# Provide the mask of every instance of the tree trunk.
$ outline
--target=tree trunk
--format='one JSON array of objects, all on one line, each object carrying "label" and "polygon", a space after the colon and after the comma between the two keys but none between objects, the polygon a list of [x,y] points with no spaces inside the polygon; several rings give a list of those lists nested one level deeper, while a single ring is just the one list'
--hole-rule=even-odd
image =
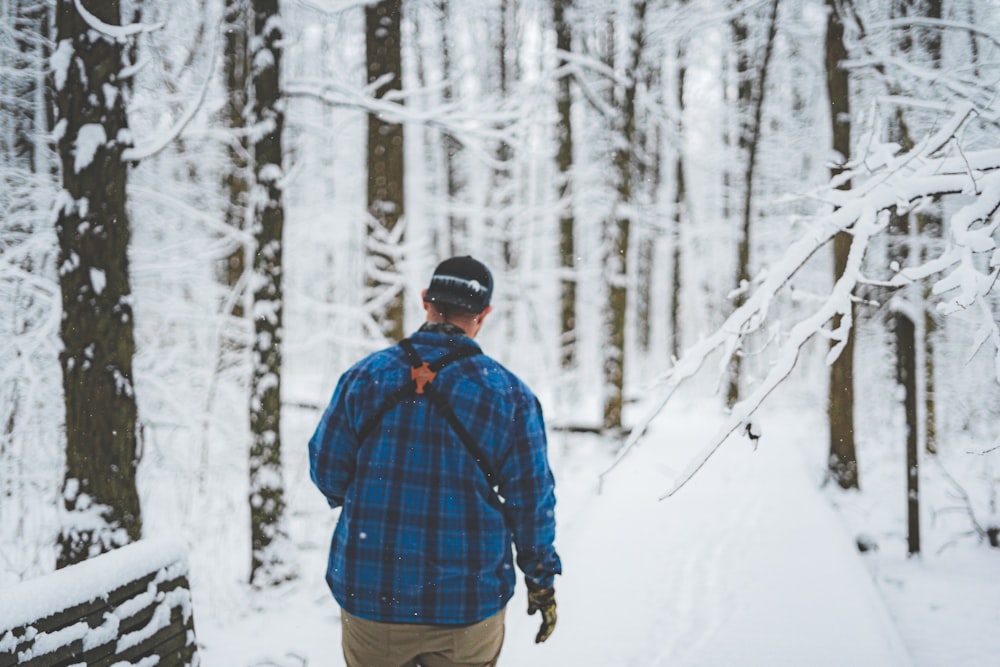
[{"label": "tree trunk", "polygon": [[44,108],[44,70],[48,55],[44,36],[48,30],[49,13],[46,3],[26,0],[14,0],[11,30],[16,46],[16,53],[11,53],[13,65],[4,76],[8,78],[0,92],[3,107],[14,125],[10,129],[12,136],[3,138],[4,142],[11,141],[10,154],[14,161],[30,171],[44,174],[43,153],[38,144],[45,135],[44,114],[38,112]]},{"label": "tree trunk", "polygon": [[906,440],[906,447],[907,544],[908,555],[912,556],[920,553],[919,483],[919,452],[917,426],[918,422],[916,378],[917,374],[915,325],[908,313],[897,310],[894,315],[894,325],[897,349],[897,378],[904,391],[904,405]]},{"label": "tree trunk", "polygon": [[[404,290],[398,268],[403,237],[402,219],[404,211],[404,154],[403,125],[396,123],[387,123],[374,114],[368,114],[368,186],[367,191],[368,215],[368,236],[367,301],[379,303],[375,316],[386,336],[394,341],[403,338]],[[379,82],[373,93],[378,99],[402,90],[401,36],[401,0],[382,0],[366,7],[366,47],[368,84]]]},{"label": "tree trunk", "polygon": [[622,429],[622,411],[624,400],[624,380],[626,357],[626,317],[628,301],[629,251],[632,204],[634,199],[633,180],[635,145],[637,75],[644,48],[644,22],[647,4],[644,0],[635,0],[631,5],[629,54],[625,71],[628,81],[621,95],[616,142],[613,155],[613,168],[616,180],[616,204],[613,210],[613,218],[606,226],[605,279],[607,283],[607,303],[605,307],[604,380],[606,394],[603,415],[603,429],[618,432]]},{"label": "tree trunk", "polygon": [[[843,489],[860,487],[854,435],[854,387],[853,383],[854,345],[853,331],[850,331],[845,345],[830,367],[827,409],[828,413],[829,441],[828,473]],[[844,28],[840,11],[843,5],[837,0],[826,0],[827,10],[826,43],[826,79],[830,110],[833,151],[838,163],[831,168],[831,179],[841,174],[851,154],[851,128],[849,74],[842,65],[848,56],[844,40]],[[842,232],[834,238],[834,281],[838,280],[845,271],[852,238],[847,232]],[[837,187],[842,190],[849,190],[851,185],[848,180]],[[833,329],[839,328],[841,319],[838,315],[833,322]],[[838,341],[831,341],[832,348]]]},{"label": "tree trunk", "polygon": [[[908,532],[907,536],[908,554],[913,555],[920,552],[919,491],[919,418],[917,409],[919,393],[917,355],[917,331],[913,316],[920,311],[921,289],[920,285],[908,285],[893,297],[891,328],[896,358],[897,381],[902,391],[904,419],[906,462]],[[908,259],[915,250],[911,227],[914,223],[908,214],[893,213],[890,217],[889,227],[890,237],[890,258],[893,264],[902,267],[907,266]],[[895,122],[890,125],[890,140],[909,147],[914,146],[901,111],[897,113]]]},{"label": "tree trunk", "polygon": [[283,320],[282,264],[284,212],[283,203],[282,133],[284,121],[280,82],[282,34],[277,0],[253,0],[252,107],[255,191],[253,197],[253,234],[255,245],[252,286],[254,332],[251,380],[250,427],[252,439],[249,458],[249,497],[251,521],[251,583],[257,586],[271,585],[293,577],[294,573],[285,558],[287,536],[283,527],[285,509],[280,435]]},{"label": "tree trunk", "polygon": [[[919,445],[921,425],[917,408],[921,389],[918,377],[918,345],[922,344],[919,335],[917,316],[922,327],[927,316],[924,310],[924,297],[926,293],[921,285],[915,284],[903,288],[894,296],[893,321],[892,329],[896,354],[897,378],[902,389],[905,432],[908,526],[908,554],[913,555],[920,552],[919,489]],[[918,215],[894,214],[890,217],[890,259],[900,268],[907,266],[909,261],[920,261],[922,251],[918,235],[922,230]],[[889,141],[897,143],[905,150],[910,150],[915,144],[909,123],[901,108],[897,107],[895,116],[889,126]],[[924,15],[923,0],[895,0],[890,7],[890,19]],[[905,29],[895,45],[895,50],[904,58],[910,58],[922,46],[918,33]],[[927,418],[932,419],[933,405]],[[940,52],[940,43],[935,51]]]},{"label": "tree trunk", "polygon": [[[515,158],[513,145],[501,137],[495,148],[495,167],[492,171],[492,182],[488,220],[492,228],[490,236],[499,240],[499,248],[504,274],[516,281],[516,272],[521,260],[518,239],[518,221],[512,210],[515,199],[515,182],[512,168]],[[499,33],[496,46],[497,70],[495,79],[489,79],[502,100],[508,99],[512,88],[518,77],[516,60],[517,48],[516,14],[517,0],[499,0]],[[518,337],[518,299],[505,299],[506,305],[504,318],[506,327],[505,340],[516,346]]]},{"label": "tree trunk", "polygon": [[[749,30],[746,16],[739,15],[731,21],[731,32],[733,36],[737,98],[734,127],[736,136],[730,139],[730,147],[735,149],[736,154],[733,160],[733,167],[725,170],[731,179],[737,175],[740,164],[744,165],[744,177],[746,172],[745,165],[749,164],[748,148],[749,142],[745,118],[752,106],[752,90],[749,37]],[[734,307],[739,308],[745,300],[742,294],[749,280],[749,237],[743,227],[744,220],[740,220],[738,224],[737,245],[736,286],[740,291],[734,302]],[[730,361],[726,403],[732,407],[739,399],[742,350],[736,349]],[[730,183],[730,187],[739,187],[741,200],[745,199],[745,191],[750,190],[750,184],[737,181],[738,185]],[[735,192],[730,201],[736,199]]]},{"label": "tree trunk", "polygon": [[[777,16],[779,0],[772,0],[761,61],[754,73],[751,68],[749,33],[746,16],[740,15],[733,20],[733,31],[737,50],[738,104],[741,111],[737,141],[743,167],[741,190],[742,196],[738,237],[736,283],[737,294],[733,304],[738,309],[745,301],[745,294],[752,276],[750,272],[751,226],[753,215],[753,188],[762,131],[764,101],[769,64],[777,29]],[[728,405],[733,406],[740,398],[741,353],[737,350],[731,361],[727,400]]]},{"label": "tree trunk", "polygon": [[[643,353],[643,366],[648,365],[652,343],[653,319],[657,311],[654,307],[654,279],[658,234],[654,211],[658,209],[658,197],[662,174],[661,124],[643,118],[637,125],[637,143],[639,150],[636,159],[636,178],[641,191],[640,202],[642,217],[637,236],[636,269],[636,340],[638,349]],[[662,101],[658,97],[663,88],[661,73],[662,52],[657,49],[658,56],[651,56],[643,74],[645,96],[652,98],[647,106],[662,107]]]},{"label": "tree trunk", "polygon": [[[923,369],[924,385],[923,389],[924,409],[924,447],[927,453],[937,454],[937,446],[935,360],[935,341],[938,324],[934,310],[928,307],[932,296],[932,287],[929,283],[924,286],[922,297],[923,313]],[[943,227],[940,209],[917,213],[917,233],[923,240],[924,246],[922,255],[927,258],[933,249],[927,246],[941,241]],[[939,69],[941,65],[941,56],[942,40],[940,30],[929,29],[925,32],[922,47],[934,68]],[[939,20],[943,17],[941,0],[925,0],[925,15],[930,18]]]},{"label": "tree trunk", "polygon": [[[56,6],[56,46],[53,82],[63,189],[55,226],[59,242],[59,276],[63,304],[61,361],[66,413],[66,464],[63,498],[67,514],[59,538],[58,567],[64,567],[139,539],[142,525],[136,482],[139,436],[132,367],[135,346],[128,252],[130,232],[126,198],[127,167],[121,156],[130,143],[121,73],[125,54],[123,42],[87,25],[72,0],[59,0]],[[108,0],[91,5],[90,12],[106,25],[121,25],[119,1]]]},{"label": "tree trunk", "polygon": [[572,28],[566,16],[566,10],[572,8],[572,0],[553,0],[552,4],[554,29],[556,34],[557,68],[560,74],[557,83],[557,123],[556,127],[558,183],[557,188],[560,216],[559,220],[560,258],[561,277],[560,282],[560,331],[561,365],[564,370],[571,370],[576,365],[576,290],[577,280],[576,269],[575,222],[572,185],[573,149],[571,77],[567,70],[569,60],[564,56],[572,51]]},{"label": "tree trunk", "polygon": [[[223,186],[227,196],[224,220],[226,226],[235,230],[243,230],[246,226],[250,176],[249,172],[250,148],[246,131],[246,113],[248,105],[249,83],[248,37],[250,12],[246,0],[225,0],[224,18],[225,24],[224,60],[223,64],[226,94],[223,116],[225,127],[231,131],[227,137],[226,150],[227,159],[223,172]],[[242,242],[226,258],[221,273],[222,283],[232,289],[238,285],[246,269],[246,248]],[[232,317],[243,318],[245,299],[238,299],[233,302]]]},{"label": "tree trunk", "polygon": [[[671,235],[672,255],[671,263],[672,271],[670,305],[670,353],[672,359],[679,359],[682,342],[682,330],[680,320],[682,285],[683,238],[682,227],[686,215],[687,193],[683,144],[684,130],[684,102],[686,71],[686,49],[682,40],[676,48],[676,90],[675,111],[677,118],[675,127],[678,140],[675,148],[674,171],[674,206]],[[683,5],[687,0],[680,0]]]},{"label": "tree trunk", "polygon": [[[457,214],[456,203],[466,185],[459,162],[463,147],[461,142],[449,132],[445,131],[442,137],[444,154],[447,200],[446,204],[447,216],[448,250],[450,255],[457,256],[468,243],[467,219],[464,214]],[[441,43],[442,72],[443,78],[442,94],[445,105],[453,103],[455,71],[451,44],[450,7],[448,0],[439,0],[438,7],[442,26]]]}]

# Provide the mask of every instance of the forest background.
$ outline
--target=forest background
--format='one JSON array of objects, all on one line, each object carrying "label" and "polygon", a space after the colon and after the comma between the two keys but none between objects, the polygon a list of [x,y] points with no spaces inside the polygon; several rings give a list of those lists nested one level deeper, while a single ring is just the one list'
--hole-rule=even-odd
[{"label": "forest background", "polygon": [[862,550],[895,541],[920,554],[922,524],[936,550],[964,540],[998,547],[1000,522],[997,208],[1000,204],[997,90],[1000,13],[996,3],[967,0],[550,0],[323,2],[312,0],[1,0],[0,13],[0,586],[33,577],[153,533],[184,536],[196,567],[218,558],[221,543],[233,580],[262,589],[297,575],[287,536],[286,493],[304,480],[286,459],[304,445],[282,441],[282,419],[314,420],[346,366],[414,329],[421,320],[419,294],[439,258],[470,253],[492,266],[499,288],[483,347],[537,388],[553,431],[597,433],[621,460],[675,392],[704,397],[718,407],[718,433],[664,491],[671,495],[731,434],[760,435],[753,414],[765,398],[823,415],[828,428],[803,446],[824,448],[824,485],[862,499],[869,481],[899,475],[900,523],[886,534],[857,534]]}]

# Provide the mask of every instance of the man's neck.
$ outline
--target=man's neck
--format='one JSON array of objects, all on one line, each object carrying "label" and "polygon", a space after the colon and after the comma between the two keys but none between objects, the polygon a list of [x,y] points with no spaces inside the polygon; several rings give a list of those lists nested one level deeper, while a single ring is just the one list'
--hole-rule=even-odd
[{"label": "man's neck", "polygon": [[451,336],[467,336],[467,332],[462,328],[454,323],[446,322],[437,322],[427,321],[420,327],[419,331],[425,332],[445,334]]}]

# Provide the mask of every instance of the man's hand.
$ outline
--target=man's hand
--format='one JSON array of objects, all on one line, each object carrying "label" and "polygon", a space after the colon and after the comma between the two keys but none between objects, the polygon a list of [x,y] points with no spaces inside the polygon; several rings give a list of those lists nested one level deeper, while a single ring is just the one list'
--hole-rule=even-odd
[{"label": "man's hand", "polygon": [[535,640],[536,643],[544,642],[553,632],[557,620],[554,587],[542,588],[526,580],[528,591],[528,614],[532,615],[541,610],[542,623]]}]

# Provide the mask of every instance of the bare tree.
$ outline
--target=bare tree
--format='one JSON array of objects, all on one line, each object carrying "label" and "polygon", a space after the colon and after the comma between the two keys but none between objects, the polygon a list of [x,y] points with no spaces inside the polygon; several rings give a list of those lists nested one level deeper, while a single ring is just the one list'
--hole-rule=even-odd
[{"label": "bare tree", "polygon": [[[226,136],[226,163],[223,169],[223,185],[227,198],[224,221],[227,226],[235,230],[243,230],[246,226],[249,202],[250,178],[249,168],[251,160],[249,141],[246,129],[246,117],[249,100],[249,56],[250,8],[247,0],[225,0],[224,15],[224,48],[223,71],[226,89],[225,105],[222,111],[224,126],[231,131]],[[241,243],[228,254],[221,272],[223,283],[232,289],[237,288],[246,270],[246,247]],[[244,299],[235,299],[233,303],[232,315],[238,319],[245,315]]]},{"label": "bare tree", "polygon": [[261,586],[277,583],[295,576],[284,549],[287,536],[284,526],[285,509],[280,438],[283,321],[283,229],[284,225],[282,132],[284,124],[280,79],[282,37],[278,0],[253,0],[252,81],[251,119],[254,151],[253,234],[255,247],[252,269],[252,314],[254,325],[251,378],[250,425],[252,439],[249,457],[249,497],[251,520],[251,583]]},{"label": "bare tree", "polygon": [[[763,110],[770,59],[777,30],[779,0],[771,0],[759,60],[755,68],[752,56],[756,50],[756,40],[752,41],[748,15],[737,13],[732,22],[737,62],[736,70],[738,95],[737,132],[736,142],[739,153],[738,163],[742,170],[740,182],[740,201],[737,256],[737,265],[735,306],[739,308],[745,300],[745,294],[751,279],[751,258],[754,185],[763,126]],[[727,396],[727,402],[731,407],[740,399],[741,352],[737,349],[732,357]]]},{"label": "bare tree", "polygon": [[572,369],[576,362],[576,247],[572,181],[573,157],[573,142],[571,76],[569,72],[567,55],[572,52],[572,28],[566,13],[572,8],[572,0],[552,0],[553,24],[556,36],[557,61],[557,93],[556,97],[557,115],[556,133],[557,147],[556,161],[559,174],[557,193],[559,200],[559,250],[561,275],[560,280],[560,360],[563,369]]},{"label": "bare tree", "polygon": [[0,94],[0,104],[10,124],[0,138],[9,156],[26,169],[41,173],[45,171],[44,149],[38,145],[43,142],[47,121],[44,100],[44,61],[50,54],[49,5],[33,0],[10,0],[10,36],[12,44],[5,49],[4,82]]},{"label": "bare tree", "polygon": [[640,70],[632,74],[640,80],[637,97],[638,114],[636,139],[637,153],[635,157],[636,179],[638,187],[637,210],[640,216],[636,235],[635,270],[635,320],[637,349],[647,358],[652,348],[653,321],[657,311],[654,296],[654,279],[660,226],[656,221],[663,167],[661,123],[657,117],[659,109],[663,107],[662,92],[664,87],[662,65],[665,58],[661,47],[654,43],[649,46],[650,53]]},{"label": "bare tree", "polygon": [[[923,305],[925,290],[919,285],[908,285],[892,297],[892,331],[895,350],[897,379],[903,393],[906,462],[907,536],[908,552],[911,556],[920,552],[920,432],[923,425],[926,435],[934,435],[933,425],[928,428],[934,417],[934,403],[926,392],[927,382],[921,387],[918,347],[923,345],[923,351],[930,354],[928,368],[933,373],[933,351],[925,325],[934,324]],[[915,238],[941,226],[932,216],[913,214],[906,210],[898,210],[892,214],[889,226],[891,236],[890,259],[896,267],[922,264],[921,250]],[[890,19],[927,18],[928,11],[937,13],[933,18],[940,18],[940,3],[928,0],[894,0],[890,9]],[[915,26],[903,26],[892,46],[893,51],[904,59],[915,59],[920,57],[922,32]],[[910,150],[915,144],[911,123],[901,107],[897,107],[895,115],[889,125],[889,139]],[[940,36],[936,32],[931,48],[935,63],[940,57]],[[928,424],[921,425],[918,404],[922,399],[929,410],[927,414]],[[898,92],[898,84],[891,80],[886,81],[891,91]]]},{"label": "bare tree", "polygon": [[[671,233],[672,265],[670,304],[670,351],[672,360],[680,357],[682,340],[682,331],[680,320],[682,289],[683,284],[682,263],[683,234],[682,229],[687,212],[687,187],[685,173],[686,168],[683,148],[678,146],[674,148],[673,176],[674,184],[673,216]],[[684,37],[679,37],[675,53],[675,105],[674,105],[676,136],[684,137],[685,86],[686,76],[686,45]],[[678,6],[683,7],[688,0],[678,0]]]},{"label": "bare tree", "polygon": [[[924,447],[927,452],[932,454],[937,453],[936,390],[935,333],[938,327],[938,319],[932,309],[923,307],[923,367]],[[942,218],[940,211],[933,209],[916,213],[917,234],[923,239],[923,245],[939,243],[941,238]],[[936,29],[922,31],[922,47],[932,69],[940,69],[941,65],[942,34]],[[924,0],[923,14],[934,22],[942,19],[942,0]],[[923,305],[929,303],[932,296],[926,285],[920,299]],[[921,250],[925,256],[929,255],[932,251],[925,247]]]},{"label": "bare tree", "polygon": [[[854,434],[854,336],[847,330],[847,339],[831,341],[831,348],[841,344],[840,352],[830,365],[827,409],[829,429],[829,446],[828,469],[831,478],[843,488],[859,488],[859,479]],[[851,117],[849,73],[843,65],[848,56],[845,40],[842,4],[850,1],[826,0],[827,18],[825,44],[827,92],[829,100],[833,151],[838,161],[831,169],[831,176],[840,190],[850,190],[850,179],[840,178],[851,155]],[[834,282],[842,277],[846,268],[851,244],[851,235],[845,231],[837,235],[833,242]],[[834,330],[845,331],[838,315],[833,324]],[[856,309],[853,305],[847,319],[853,320]]]},{"label": "bare tree", "polygon": [[630,32],[625,72],[626,84],[620,89],[619,114],[616,120],[616,137],[612,160],[615,177],[616,199],[611,218],[605,226],[605,275],[607,294],[605,309],[604,377],[605,389],[603,428],[612,431],[621,430],[626,356],[626,317],[628,302],[629,244],[633,211],[634,188],[633,179],[635,167],[633,157],[636,152],[636,94],[638,83],[636,74],[642,58],[645,40],[644,23],[647,6],[646,0],[636,0],[630,4],[630,16],[626,24]]},{"label": "bare tree", "polygon": [[135,477],[139,459],[139,435],[132,366],[135,348],[128,252],[130,233],[126,199],[127,165],[121,157],[130,144],[126,108],[126,50],[118,0],[94,4],[88,12],[71,0],[58,0],[56,7],[56,47],[53,56],[53,91],[63,190],[56,222],[59,245],[59,277],[63,303],[61,360],[66,414],[66,468],[63,495],[67,515],[59,539],[58,566],[66,566],[138,539],[143,529]]},{"label": "bare tree", "polygon": [[[53,97],[46,81],[51,53],[52,15],[50,4],[28,0],[0,0],[0,113],[0,339],[0,411],[0,543],[18,543],[51,512],[49,503],[35,503],[33,476],[38,463],[62,448],[63,423],[51,415],[62,403],[62,380],[58,357],[61,299],[56,269],[56,248],[50,237],[53,229],[51,206],[59,189],[57,163],[51,140]],[[36,553],[19,558],[18,552],[6,551],[17,567],[32,570],[47,567]],[[47,478],[48,492],[53,493],[61,481],[61,469]]]},{"label": "bare tree", "polygon": [[[465,214],[461,215],[456,211],[456,203],[466,185],[464,176],[460,170],[460,163],[463,146],[457,137],[447,131],[442,134],[442,143],[444,158],[447,199],[447,242],[449,254],[457,256],[466,241],[467,231],[467,222]],[[458,75],[453,61],[452,24],[451,8],[448,0],[438,0],[438,8],[443,28],[441,32],[441,53],[443,82],[442,91],[443,103],[447,105],[453,103],[455,84]]]},{"label": "bare tree", "polygon": [[[403,286],[398,272],[399,254],[404,232],[402,220],[404,211],[404,157],[403,124],[387,121],[374,112],[368,115],[368,222],[367,273],[368,301],[373,304],[375,316],[387,338],[398,340],[403,337]],[[381,0],[365,7],[368,82],[377,99],[392,99],[402,88],[401,24],[402,0]]]}]

